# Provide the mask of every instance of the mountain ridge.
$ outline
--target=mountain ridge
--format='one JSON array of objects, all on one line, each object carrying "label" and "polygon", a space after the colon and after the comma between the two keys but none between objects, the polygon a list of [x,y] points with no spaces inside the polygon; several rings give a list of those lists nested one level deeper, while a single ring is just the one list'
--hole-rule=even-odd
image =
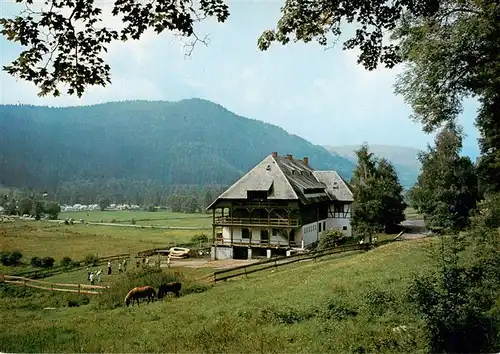
[{"label": "mountain ridge", "polygon": [[354,166],[351,161],[329,152],[323,147],[312,143],[275,125],[235,114],[219,104],[201,98],[190,98],[174,102],[170,101],[129,100],[99,103],[94,105],[58,107],[27,105],[0,105],[0,130],[3,136],[0,142],[0,184],[22,187],[58,189],[59,184],[70,181],[87,181],[102,182],[112,179],[122,179],[138,181],[154,181],[159,183],[195,185],[212,184],[230,184],[274,150],[282,154],[290,153],[298,157],[308,156],[314,169],[335,169],[345,178],[349,179]]}]

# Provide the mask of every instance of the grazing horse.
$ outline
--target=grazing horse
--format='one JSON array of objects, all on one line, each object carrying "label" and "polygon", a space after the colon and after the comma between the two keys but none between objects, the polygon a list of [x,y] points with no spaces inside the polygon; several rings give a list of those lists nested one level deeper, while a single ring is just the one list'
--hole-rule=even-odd
[{"label": "grazing horse", "polygon": [[132,307],[134,303],[134,301],[137,301],[137,305],[139,306],[139,299],[142,298],[147,298],[147,302],[148,304],[151,300],[152,302],[156,296],[156,292],[152,286],[146,286],[142,287],[136,287],[129,291],[125,298],[125,302],[128,308],[131,300],[132,302]]},{"label": "grazing horse", "polygon": [[169,283],[160,285],[158,293],[158,299],[160,299],[167,295],[168,291],[173,293],[178,297],[179,297],[179,293],[181,289],[181,283],[177,282],[173,282]]}]

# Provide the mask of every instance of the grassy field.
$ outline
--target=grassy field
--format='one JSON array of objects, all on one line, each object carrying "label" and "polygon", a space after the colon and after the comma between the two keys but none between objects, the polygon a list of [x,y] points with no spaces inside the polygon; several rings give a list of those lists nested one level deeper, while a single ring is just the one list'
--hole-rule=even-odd
[{"label": "grassy field", "polygon": [[80,260],[88,254],[96,254],[100,256],[106,256],[125,253],[137,254],[137,252],[157,247],[172,245],[189,241],[193,235],[204,232],[208,235],[207,231],[198,230],[177,230],[130,228],[81,224],[67,225],[42,221],[17,221],[0,223],[0,250],[8,250],[19,249],[23,254],[23,261],[29,262],[32,256],[52,256],[57,262],[67,255],[75,260]]},{"label": "grassy field", "polygon": [[[316,353],[332,352],[353,353],[365,353],[426,352],[428,342],[422,320],[407,301],[408,286],[413,276],[430,270],[436,265],[428,258],[427,250],[434,241],[430,239],[395,243],[379,247],[366,253],[315,262],[307,262],[251,275],[246,278],[225,282],[204,292],[133,308],[120,307],[112,310],[98,309],[92,299],[89,305],[78,307],[63,307],[62,295],[36,294],[21,298],[21,294],[5,290],[0,300],[0,321],[5,324],[0,334],[0,351],[9,352],[186,352],[209,353],[233,352],[244,353],[295,353],[299,352]],[[58,308],[52,310],[42,310],[50,304]],[[397,326],[406,326],[406,330],[396,331]]]},{"label": "grassy field", "polygon": [[135,211],[79,211],[77,212],[65,212],[59,214],[59,219],[73,218],[74,220],[78,220],[82,219],[86,222],[100,222],[109,223],[114,222],[122,224],[132,224],[132,219],[134,219],[137,225],[152,226],[195,227],[201,229],[211,229],[212,225],[212,214],[198,214],[177,213],[162,211],[155,212]]}]

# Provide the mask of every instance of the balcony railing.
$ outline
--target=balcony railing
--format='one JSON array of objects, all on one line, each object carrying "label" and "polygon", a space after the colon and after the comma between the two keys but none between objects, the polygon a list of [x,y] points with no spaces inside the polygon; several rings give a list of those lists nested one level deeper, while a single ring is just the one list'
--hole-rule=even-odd
[{"label": "balcony railing", "polygon": [[222,216],[215,218],[215,225],[224,226],[260,226],[265,227],[269,226],[278,227],[291,227],[295,228],[300,226],[299,219],[277,218],[242,218],[234,217]]},{"label": "balcony railing", "polygon": [[302,245],[294,241],[280,240],[262,240],[258,239],[238,238],[233,239],[232,244],[230,239],[226,239],[218,238],[215,242],[216,245],[231,245],[246,246],[267,247],[271,248],[288,247],[288,246],[295,247],[299,247]]}]

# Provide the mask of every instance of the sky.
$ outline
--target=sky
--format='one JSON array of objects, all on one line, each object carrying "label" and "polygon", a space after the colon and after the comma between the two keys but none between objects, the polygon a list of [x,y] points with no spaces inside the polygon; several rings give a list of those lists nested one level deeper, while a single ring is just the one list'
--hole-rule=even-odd
[{"label": "sky", "polygon": [[[356,63],[357,52],[342,51],[341,43],[328,50],[316,43],[291,43],[286,46],[276,44],[263,53],[257,49],[257,40],[262,31],[273,28],[280,17],[280,9],[284,0],[256,0],[250,1],[228,0],[231,16],[222,24],[212,21],[202,23],[195,29],[200,37],[209,36],[209,45],[198,44],[190,57],[186,57],[185,41],[166,33],[161,35],[148,33],[139,41],[112,43],[105,58],[112,68],[112,84],[105,87],[90,87],[81,99],[75,96],[37,97],[38,90],[33,84],[13,78],[3,71],[0,74],[0,99],[2,104],[30,104],[56,106],[86,105],[105,102],[141,99],[174,101],[195,97],[207,99],[219,104],[239,115],[275,124],[316,144],[337,146],[363,143],[406,146],[424,149],[428,143],[432,143],[434,136],[423,133],[420,125],[409,118],[411,110],[401,97],[394,94],[394,81],[403,68],[399,66],[391,70],[382,68],[369,72]],[[476,129],[473,124],[477,105],[472,101],[467,101],[460,119],[466,135],[463,153],[475,158],[478,154]],[[2,65],[6,65],[16,58],[22,48],[17,44],[8,42],[2,37],[0,43]],[[12,0],[0,0],[0,17],[11,17],[18,12],[19,6]],[[108,16],[105,25],[115,25],[117,20]],[[96,4],[109,6],[110,1],[96,0]]]}]

